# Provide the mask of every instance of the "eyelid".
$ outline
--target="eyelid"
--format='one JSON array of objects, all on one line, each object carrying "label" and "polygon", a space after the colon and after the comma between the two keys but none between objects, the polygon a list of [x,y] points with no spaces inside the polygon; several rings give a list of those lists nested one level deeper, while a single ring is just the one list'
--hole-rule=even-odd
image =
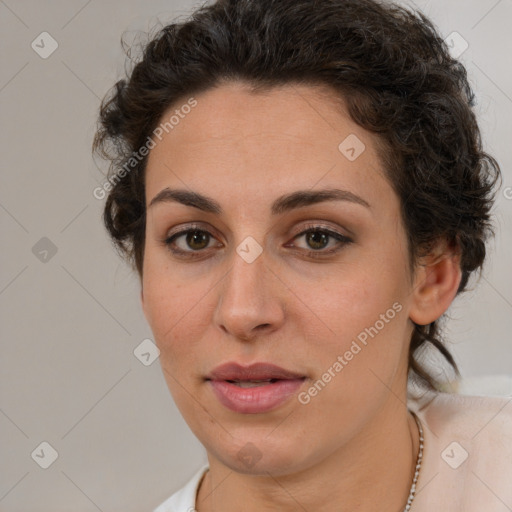
[{"label": "eyelid", "polygon": [[313,230],[324,231],[344,238],[348,240],[350,239],[350,236],[341,232],[335,228],[331,226],[326,224],[322,224],[322,221],[309,221],[309,222],[301,226],[300,230],[298,230],[296,234],[292,235],[292,238],[296,238],[297,236],[302,235],[308,232]]},{"label": "eyelid", "polygon": [[[298,236],[302,235],[312,230],[326,231],[344,238],[350,239],[350,237],[325,224],[321,224],[321,221],[316,222],[314,221],[310,221],[300,227],[295,234],[291,235],[292,239],[294,239]],[[192,223],[188,225],[181,225],[177,228],[166,233],[164,237],[161,241],[166,241],[176,235],[182,235],[195,230],[205,232],[213,236],[215,235],[208,230],[213,229],[210,225],[206,227],[197,223]]]},{"label": "eyelid", "polygon": [[293,244],[286,244],[285,246],[300,252],[309,258],[318,259],[327,258],[336,254],[342,250],[347,246],[353,243],[353,240],[349,237],[332,228],[320,225],[315,224],[306,226],[298,233],[292,237],[292,242],[298,238],[303,236],[310,232],[316,232],[326,233],[329,238],[336,240],[335,246],[328,249],[323,248],[318,250],[298,248]]},{"label": "eyelid", "polygon": [[177,239],[188,234],[190,232],[196,231],[208,234],[213,239],[218,241],[217,237],[210,231],[216,231],[211,227],[203,227],[202,225],[195,223],[188,225],[182,225],[177,228],[166,233],[164,237],[158,240],[172,253],[178,255],[178,254],[185,255],[194,255],[191,257],[197,257],[213,247],[211,247],[197,251],[189,250],[184,250],[177,248],[171,249],[171,245]]},{"label": "eyelid", "polygon": [[165,239],[168,239],[175,235],[184,234],[189,231],[204,231],[210,233],[210,229],[214,231],[213,227],[209,226],[205,226],[198,223],[193,222],[189,224],[184,224],[180,225],[174,229],[167,231],[165,235]]},{"label": "eyelid", "polygon": [[[299,231],[291,237],[291,241],[312,231],[317,231],[326,233],[329,237],[334,238],[337,242],[336,246],[330,249],[310,250],[302,248],[296,248],[305,255],[319,258],[331,255],[341,250],[344,246],[353,242],[350,237],[327,225],[318,222],[310,221],[309,223],[302,225]],[[206,253],[214,247],[209,247],[197,251],[177,249],[178,248],[171,249],[171,245],[176,239],[186,235],[190,232],[195,231],[206,233],[212,238],[218,241],[218,237],[209,230],[216,231],[211,227],[204,227],[196,222],[189,225],[182,225],[173,231],[168,232],[160,242],[173,254],[193,258],[197,258]],[[291,247],[288,242],[284,247]]]}]

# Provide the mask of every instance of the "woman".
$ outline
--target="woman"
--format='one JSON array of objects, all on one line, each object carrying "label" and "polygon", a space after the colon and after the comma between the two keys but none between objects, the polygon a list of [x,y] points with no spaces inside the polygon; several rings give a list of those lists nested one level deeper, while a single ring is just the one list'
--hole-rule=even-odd
[{"label": "woman", "polygon": [[512,406],[509,399],[464,397],[442,392],[442,383],[419,356],[429,346],[438,349],[458,375],[456,364],[440,337],[439,320],[485,259],[485,241],[492,232],[489,214],[499,176],[498,162],[483,151],[464,66],[452,58],[432,23],[421,14],[370,0],[221,0],[197,10],[188,21],[165,26],[148,44],[129,78],[119,81],[103,103],[94,148],[112,162],[104,219],[112,239],[140,274],[143,311],[154,334],[167,384],[185,420],[207,451],[208,464],[154,512],[287,510],[358,511],[500,511],[512,508]]}]

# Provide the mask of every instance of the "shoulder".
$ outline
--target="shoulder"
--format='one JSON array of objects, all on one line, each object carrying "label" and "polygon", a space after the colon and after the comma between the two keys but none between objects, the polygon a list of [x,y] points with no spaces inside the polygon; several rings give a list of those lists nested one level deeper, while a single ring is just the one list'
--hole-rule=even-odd
[{"label": "shoulder", "polygon": [[153,510],[153,512],[195,512],[197,491],[202,480],[208,469],[208,465],[204,465],[201,469],[197,471],[185,486],[184,486]]},{"label": "shoulder", "polygon": [[469,396],[446,393],[436,393],[427,403],[417,410],[423,415],[432,428],[442,431],[458,431],[469,434],[477,435],[476,429],[491,431],[507,431],[512,424],[512,397]]},{"label": "shoulder", "polygon": [[425,443],[423,475],[423,492],[418,492],[418,501],[424,503],[424,510],[437,508],[469,512],[485,510],[491,512],[502,510],[504,504],[512,507],[512,487],[510,483],[512,479],[512,397],[471,396],[445,393],[435,393],[424,404],[416,407],[411,407],[418,415],[423,424]]},{"label": "shoulder", "polygon": [[448,393],[437,393],[429,402],[418,410],[428,424],[430,429],[439,436],[448,435],[468,439],[475,442],[489,440],[500,434],[506,435],[509,439],[512,434],[512,397],[467,396]]},{"label": "shoulder", "polygon": [[463,396],[442,393],[425,408],[424,417],[429,429],[441,442],[450,443],[457,449],[459,445],[466,450],[471,472],[482,471],[491,476],[499,467],[512,481],[512,397]]}]

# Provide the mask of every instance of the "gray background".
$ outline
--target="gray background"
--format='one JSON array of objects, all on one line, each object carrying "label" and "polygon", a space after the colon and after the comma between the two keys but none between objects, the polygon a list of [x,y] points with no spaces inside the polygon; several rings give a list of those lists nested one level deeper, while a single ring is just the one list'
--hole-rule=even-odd
[{"label": "gray background", "polygon": [[[0,216],[2,247],[0,271],[1,340],[0,372],[0,512],[149,511],[184,484],[206,459],[204,450],[188,429],[170,398],[158,361],[146,367],[134,355],[135,347],[152,335],[140,308],[138,279],[114,252],[99,220],[104,202],[94,198],[92,190],[104,181],[90,153],[100,99],[123,73],[124,57],[119,43],[122,32],[132,42],[137,32],[184,17],[196,3],[184,0],[72,1],[0,0],[1,65],[0,70],[1,159]],[[504,379],[512,377],[510,332],[512,307],[512,271],[509,263],[512,246],[512,187],[511,154],[512,114],[511,30],[512,0],[417,0],[416,5],[434,20],[444,37],[456,30],[470,45],[462,56],[478,98],[478,113],[487,149],[500,161],[504,174],[504,184],[496,205],[497,233],[483,277],[465,297],[459,297],[450,310],[452,319],[448,325],[453,351],[469,384],[486,375]],[[30,45],[45,30],[59,43],[56,51],[44,60]],[[48,442],[59,456],[47,470],[41,466],[41,442]]]}]

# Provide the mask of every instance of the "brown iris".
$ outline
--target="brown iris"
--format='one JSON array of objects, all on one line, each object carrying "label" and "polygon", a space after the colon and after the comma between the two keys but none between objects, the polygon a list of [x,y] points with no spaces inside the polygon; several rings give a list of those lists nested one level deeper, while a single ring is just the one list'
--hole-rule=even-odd
[{"label": "brown iris", "polygon": [[186,237],[186,242],[189,247],[194,250],[198,250],[203,249],[208,246],[209,240],[209,234],[205,232],[201,231],[190,231]]},{"label": "brown iris", "polygon": [[312,248],[316,249],[320,249],[326,246],[328,239],[329,235],[318,231],[313,231],[306,234],[307,242]]}]

